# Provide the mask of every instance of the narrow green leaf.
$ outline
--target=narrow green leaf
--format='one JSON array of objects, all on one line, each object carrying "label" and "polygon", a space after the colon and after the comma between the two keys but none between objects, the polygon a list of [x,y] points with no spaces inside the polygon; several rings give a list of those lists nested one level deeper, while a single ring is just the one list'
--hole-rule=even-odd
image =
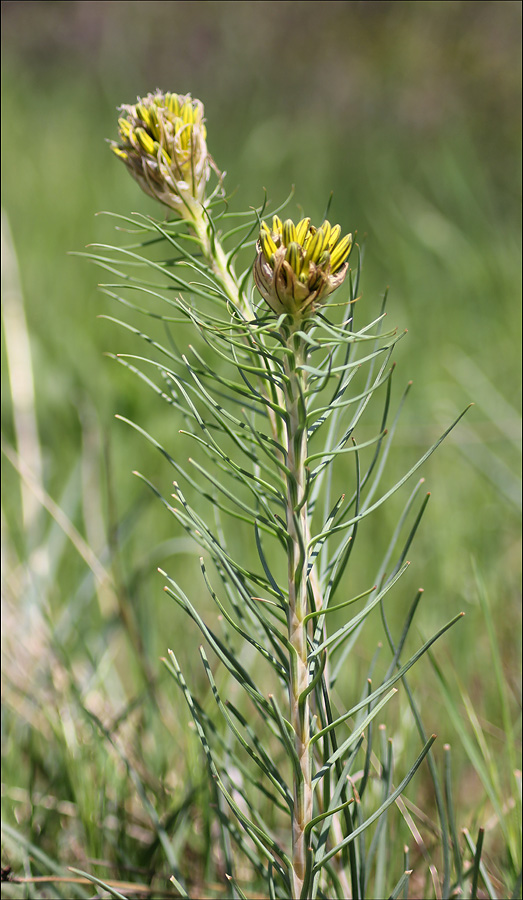
[{"label": "narrow green leaf", "polygon": [[366,619],[374,607],[378,604],[404,573],[410,564],[407,561],[400,570],[387,584],[365,608],[347,623],[335,632],[324,641],[309,654],[309,658],[312,659],[325,649],[334,644],[337,645],[349,635],[357,626],[361,622]]},{"label": "narrow green leaf", "polygon": [[[207,658],[203,647],[200,647],[200,652],[213,695],[222,714],[229,727],[241,745],[255,763],[269,780],[286,802],[292,810],[293,800],[280,777],[275,777],[275,771],[273,766],[267,766],[266,762],[257,755],[235,725],[229,713],[220,696]],[[272,797],[272,802],[276,804],[280,809],[285,809],[276,798]]]},{"label": "narrow green leaf", "polygon": [[180,895],[184,900],[191,900],[190,896],[180,882],[176,879],[174,875],[171,875],[169,879]]},{"label": "narrow green leaf", "polygon": [[234,888],[238,895],[241,900],[248,900],[247,896],[244,893],[239,886],[236,880],[229,874],[225,873],[225,877],[231,884]]},{"label": "narrow green leaf", "polygon": [[172,588],[167,587],[163,589],[184,608],[190,613],[191,617],[196,623],[214,651],[235,679],[257,703],[261,705],[267,713],[271,714],[271,707],[254,683],[251,677],[233,654],[227,649],[223,643],[206,625],[177,583],[168,575],[162,569],[157,570],[170,582]]},{"label": "narrow green leaf", "polygon": [[[0,826],[4,839],[8,845],[13,845],[17,851],[21,848],[48,871],[59,877],[65,877],[67,870],[63,866],[59,864],[33,843],[6,822],[2,822]],[[82,898],[82,900],[88,900],[89,896],[82,886],[77,884],[71,883],[68,887],[69,891],[76,897]]]},{"label": "narrow green leaf", "polygon": [[388,798],[386,802],[379,807],[362,825],[354,830],[349,836],[345,838],[325,855],[320,863],[315,867],[315,871],[322,866],[330,859],[336,855],[345,846],[354,840],[359,834],[365,830],[384,813],[384,812],[400,795],[412,778],[430,749],[437,736],[432,735],[408,773],[400,784]]},{"label": "narrow green leaf", "polygon": [[290,867],[290,861],[282,849],[273,838],[262,829],[257,826],[244,814],[225,787],[217,769],[214,759],[192,697],[173,652],[169,650],[169,654],[175,676],[181,688],[192,715],[195,726],[206,755],[211,773],[219,789],[240,823],[247,833],[267,859],[274,859],[273,853]]},{"label": "narrow green leaf", "polygon": [[521,896],[521,892],[523,877],[523,870],[521,870],[515,884],[515,886],[512,894],[510,900],[518,900]]},{"label": "narrow green leaf", "polygon": [[[350,747],[357,742],[367,726],[392,697],[397,693],[397,689],[393,688],[373,707],[371,711],[358,726],[358,730],[353,732],[338,748],[331,756],[321,771],[327,766],[331,766],[338,759],[345,754]],[[314,743],[350,717],[350,713],[345,713],[320,731],[315,733],[311,738],[311,744]]]},{"label": "narrow green leaf", "polygon": [[313,828],[322,821],[330,818],[350,805],[355,802],[353,797],[351,799],[316,816],[305,825],[305,833],[307,838]]},{"label": "narrow green leaf", "polygon": [[462,861],[455,815],[452,791],[451,762],[451,750],[450,745],[445,744],[443,748],[444,752],[444,778],[445,796],[449,828],[452,840],[452,846],[457,887],[462,889]]},{"label": "narrow green leaf", "polygon": [[[382,505],[387,500],[421,467],[448,435],[458,423],[471,406],[468,406],[454,421],[451,425],[433,445],[403,477],[377,501],[366,509],[356,517],[333,527],[330,532],[330,535],[338,531],[345,530],[356,522],[366,517]],[[321,533],[312,537],[310,545],[312,547],[317,541],[321,540],[324,535]]]},{"label": "narrow green leaf", "polygon": [[113,897],[117,898],[117,900],[129,900],[129,898],[118,891],[113,886],[82,870],[69,866],[68,869],[75,874],[85,878],[89,881],[108,892]]},{"label": "narrow green leaf", "polygon": [[451,627],[464,616],[464,613],[459,613],[443,627],[413,655],[407,663],[403,665],[396,674],[385,682],[369,697],[367,701],[363,701],[353,708],[349,714],[352,714],[364,706],[370,701],[373,701],[405,675],[406,673],[429,648],[437,640]]},{"label": "narrow green leaf", "polygon": [[[397,900],[400,896],[403,890],[408,890],[408,885],[410,876],[413,870],[406,870],[402,875],[398,881],[390,895],[389,894],[388,900]],[[409,895],[407,893],[403,895],[406,897]]]},{"label": "narrow green leaf", "polygon": [[476,900],[479,875],[480,873],[490,900],[497,900],[497,895],[489,878],[484,864],[481,859],[484,834],[484,829],[480,827],[476,846],[473,841],[467,828],[462,830],[468,847],[474,858],[472,873],[471,900]]},{"label": "narrow green leaf", "polygon": [[484,829],[480,827],[478,834],[478,838],[475,850],[472,872],[472,878],[470,900],[477,900],[477,890],[480,871],[481,859],[484,835]]},{"label": "narrow green leaf", "polygon": [[[205,582],[210,594],[223,615],[227,621],[234,629],[239,634],[259,652],[262,657],[268,661],[282,679],[287,683],[288,671],[271,653],[235,622],[219,599],[212,587],[209,581],[203,559],[200,559],[200,565]],[[280,639],[285,639],[280,635]]]},{"label": "narrow green leaf", "polygon": [[331,607],[323,607],[306,615],[303,621],[305,623],[314,618],[325,615],[331,612],[337,611],[360,600],[375,591],[377,586],[375,584],[374,586],[357,596]]}]

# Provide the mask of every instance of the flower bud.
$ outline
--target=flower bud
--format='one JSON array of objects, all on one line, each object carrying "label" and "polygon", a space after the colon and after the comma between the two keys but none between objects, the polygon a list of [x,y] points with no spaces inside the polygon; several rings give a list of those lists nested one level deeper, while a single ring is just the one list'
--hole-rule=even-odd
[{"label": "flower bud", "polygon": [[184,218],[190,218],[201,211],[212,161],[207,151],[203,104],[190,96],[158,92],[139,99],[136,105],[125,105],[120,108],[122,114],[118,121],[119,127],[119,141],[111,141],[112,150],[124,163],[145,192],[175,210]]},{"label": "flower bud", "polygon": [[262,221],[257,246],[258,255],[254,265],[254,279],[259,291],[272,310],[278,315],[286,313],[296,318],[311,317],[323,304],[327,296],[343,282],[348,270],[348,258],[352,245],[352,234],[340,238],[342,228],[338,225],[332,226],[326,220],[318,230],[310,224],[310,218],[304,218],[296,225],[289,219],[282,223],[278,216],[273,216],[272,229]]}]

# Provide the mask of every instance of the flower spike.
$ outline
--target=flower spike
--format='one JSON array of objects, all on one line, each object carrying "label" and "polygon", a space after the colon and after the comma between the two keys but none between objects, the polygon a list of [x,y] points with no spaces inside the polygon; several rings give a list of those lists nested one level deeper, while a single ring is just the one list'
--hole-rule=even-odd
[{"label": "flower spike", "polygon": [[272,229],[265,222],[261,223],[257,246],[258,254],[254,266],[254,278],[259,292],[276,315],[287,313],[297,319],[312,316],[323,304],[327,296],[343,282],[348,270],[348,257],[353,243],[352,233],[340,238],[341,227],[325,221],[319,229],[310,224],[310,218],[304,218],[296,225],[290,218],[282,223],[278,216],[273,216]]},{"label": "flower spike", "polygon": [[138,99],[136,105],[124,105],[120,108],[121,116],[118,121],[119,129],[119,141],[110,141],[112,150],[126,165],[130,172],[146,193],[178,212],[184,218],[193,218],[201,213],[212,162],[207,150],[203,103],[189,95],[157,92]]}]

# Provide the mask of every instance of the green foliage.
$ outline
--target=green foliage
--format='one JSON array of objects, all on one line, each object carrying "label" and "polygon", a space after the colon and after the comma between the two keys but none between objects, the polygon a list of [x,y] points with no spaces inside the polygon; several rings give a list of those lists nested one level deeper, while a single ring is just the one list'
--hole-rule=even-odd
[{"label": "green foliage", "polygon": [[[178,607],[161,601],[157,565],[172,574],[218,634],[222,626],[197,559],[200,552],[129,473],[130,465],[164,488],[172,477],[169,464],[126,426],[111,422],[114,411],[141,425],[179,460],[196,455],[193,438],[177,433],[188,425],[138,382],[127,381],[128,358],[117,375],[101,354],[108,347],[144,354],[143,340],[94,319],[92,277],[65,253],[93,239],[92,211],[105,208],[153,210],[107,151],[102,139],[115,135],[114,107],[151,84],[193,90],[206,98],[217,164],[229,161],[232,181],[241,185],[236,207],[259,203],[261,182],[281,197],[291,181],[318,221],[333,186],[335,219],[367,236],[363,306],[376,310],[376,297],[390,280],[393,320],[409,327],[410,337],[396,345],[394,356],[414,383],[391,444],[384,477],[395,483],[470,399],[476,403],[444,448],[422,466],[428,488],[436,488],[401,583],[385,599],[393,644],[398,648],[407,606],[398,596],[414,597],[420,581],[428,587],[418,617],[426,634],[407,636],[406,660],[459,608],[468,615],[434,652],[453,699],[453,713],[426,662],[408,672],[411,699],[422,709],[428,735],[437,730],[433,765],[442,771],[442,742],[452,743],[452,769],[443,782],[453,790],[452,888],[462,867],[470,891],[479,827],[485,827],[477,894],[518,897],[517,874],[492,801],[507,811],[510,843],[518,845],[519,823],[513,759],[519,767],[519,702],[513,674],[518,662],[518,492],[519,322],[518,122],[520,117],[514,62],[516,4],[324,4],[313,28],[310,4],[4,4],[4,201],[13,235],[3,252],[8,291],[27,318],[3,333],[12,358],[3,362],[4,693],[3,796],[4,857],[18,876],[67,874],[68,865],[147,888],[160,898],[173,871],[199,896],[221,896],[231,847],[219,845],[213,809],[225,810],[201,770],[200,744],[172,690],[171,673],[158,671],[157,659],[174,635],[182,639],[177,656],[206,715],[218,724],[221,717],[196,650],[201,634]],[[442,878],[441,847],[429,771],[425,764],[383,820],[373,850],[378,889],[387,870],[387,848],[410,871],[410,896],[432,896]],[[341,715],[372,668],[374,687],[386,677],[385,651],[372,655],[385,633],[375,607],[366,627],[349,639],[354,680],[346,678],[341,654],[336,687]],[[402,512],[399,492],[359,537],[348,599],[367,591]],[[379,713],[393,737],[397,766],[416,757],[408,694],[401,691]],[[498,673],[490,665],[492,649],[468,555],[474,554],[489,596],[505,700],[499,702]],[[387,756],[375,734],[365,770],[376,809],[387,789]],[[36,884],[3,886],[5,896],[70,896],[76,888],[69,883]],[[258,551],[234,525],[230,530],[245,568],[264,574]],[[176,322],[174,338],[184,353],[190,340],[206,360],[206,346]],[[381,431],[369,405],[360,423],[362,443]],[[339,497],[349,473],[341,456],[334,468],[332,494]],[[348,605],[326,618],[330,634],[342,627],[353,608]],[[318,63],[302,65],[312,26]],[[164,327],[149,320],[146,332],[165,344]],[[253,725],[233,696],[239,730]],[[126,309],[125,322],[143,331],[143,317]],[[22,392],[32,367],[36,378],[33,399]],[[220,697],[229,699],[228,683],[214,672]],[[400,875],[391,896],[404,896],[406,876]],[[311,109],[322,141],[311,142]],[[469,695],[458,702],[454,685],[458,679]],[[267,66],[267,45],[279,59],[278,67]],[[488,789],[491,759],[500,777]],[[97,239],[106,234],[103,218],[94,226]],[[265,68],[263,96],[258,88],[261,65]],[[163,841],[183,871],[176,872]],[[108,312],[106,297],[94,309]],[[319,160],[312,178],[311,154]]]},{"label": "green foliage", "polygon": [[[375,586],[354,599],[335,602],[351,571],[349,562],[363,525],[423,464],[450,429],[396,483],[379,493],[403,397],[388,435],[393,368],[388,364],[399,335],[382,331],[384,308],[376,321],[356,331],[353,321],[360,281],[360,264],[351,275],[348,301],[314,317],[295,323],[284,313],[277,319],[262,306],[253,314],[249,269],[236,280],[234,259],[253,243],[249,221],[220,234],[217,227],[231,217],[220,201],[215,220],[208,211],[208,231],[214,243],[231,241],[233,249],[225,254],[227,277],[239,284],[236,303],[224,293],[222,278],[193,248],[194,239],[186,223],[120,218],[134,237],[130,246],[93,248],[89,257],[124,282],[104,284],[103,290],[130,310],[163,323],[167,339],[165,343],[117,318],[110,318],[156,351],[153,357],[119,355],[117,359],[185,420],[184,434],[196,443],[190,471],[139,425],[135,426],[167,459],[176,472],[174,505],[149,481],[150,487],[205,555],[201,559],[203,580],[221,616],[220,635],[168,573],[166,591],[189,616],[228,673],[220,691],[203,647],[200,653],[218,709],[236,744],[224,740],[223,730],[195,698],[171,649],[166,664],[185,695],[214,783],[238,823],[221,813],[223,847],[233,840],[226,873],[238,894],[238,852],[252,862],[251,890],[260,890],[266,864],[266,889],[271,895],[315,897],[344,892],[349,877],[353,897],[385,889],[385,873],[395,868],[384,836],[387,810],[403,792],[431,747],[410,694],[424,749],[395,788],[393,784],[392,744],[384,745],[385,791],[378,809],[363,813],[372,749],[372,721],[396,692],[390,689],[459,616],[453,619],[401,666],[400,658],[420,595],[409,612],[398,647],[391,642],[393,659],[384,679],[357,704],[339,715],[330,698],[341,666],[347,667],[362,625],[378,604],[385,622],[384,597],[406,570],[405,557],[426,508],[426,497],[414,513],[417,489],[410,495],[384,559],[374,569]],[[311,783],[316,795],[304,830],[307,863],[296,883],[296,854],[277,836],[291,830],[280,815],[296,821],[300,784],[304,784],[303,757],[294,748],[295,737],[305,720],[313,770]],[[303,626],[307,645],[306,689],[298,688],[299,651],[293,643],[292,596],[298,597],[305,573]],[[372,400],[382,398],[377,436],[358,444],[358,426]],[[355,458],[353,487],[335,499],[333,470],[351,452]],[[364,609],[329,634],[325,627],[325,616],[367,596]],[[193,344],[188,355],[179,352],[172,330],[188,321],[212,365]],[[257,553],[257,563],[240,561],[233,529],[240,529]],[[250,701],[242,712],[223,698],[232,677]],[[240,662],[246,641],[272,672]],[[291,567],[288,583],[276,574],[278,550]],[[297,720],[282,716],[289,695],[298,697]],[[168,304],[167,314],[156,301],[154,312],[134,301],[136,294]],[[259,678],[279,683],[279,699],[259,687]],[[346,787],[361,764],[363,775],[350,798]],[[444,891],[450,886],[450,856],[444,853]],[[380,824],[367,851],[364,833],[377,820]],[[294,528],[298,547],[298,568],[292,568]],[[277,759],[283,754],[291,768],[284,777]],[[210,561],[221,588],[215,588],[207,571]],[[444,845],[448,843],[445,815],[440,807]],[[167,256],[158,256],[158,234],[163,238]],[[408,527],[406,541],[398,552],[395,545]],[[400,860],[397,890],[404,889]],[[247,724],[255,708],[259,725]],[[343,735],[349,720],[354,721],[348,737]],[[357,796],[357,818],[350,812]],[[269,800],[270,820],[262,813]],[[259,771],[253,775],[246,755]],[[160,292],[158,278],[168,279]],[[439,793],[436,770],[430,766]]]}]

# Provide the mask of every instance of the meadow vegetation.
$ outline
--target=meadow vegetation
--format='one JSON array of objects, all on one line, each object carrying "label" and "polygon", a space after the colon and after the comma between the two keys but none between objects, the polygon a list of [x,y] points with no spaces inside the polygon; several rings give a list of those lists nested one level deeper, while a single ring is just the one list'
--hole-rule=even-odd
[{"label": "meadow vegetation", "polygon": [[[104,139],[116,137],[116,106],[154,88],[191,93],[204,100],[213,156],[227,174],[231,210],[261,206],[265,188],[273,208],[294,191],[287,208],[296,220],[305,210],[319,221],[334,190],[329,217],[356,234],[364,252],[359,321],[375,319],[388,285],[387,328],[409,329],[394,352],[396,405],[408,381],[413,381],[386,466],[391,484],[409,468],[470,402],[476,404],[421,471],[431,497],[400,595],[388,609],[390,629],[397,634],[416,589],[425,588],[416,626],[405,652],[412,652],[458,611],[466,615],[414,668],[408,679],[427,734],[438,734],[431,755],[456,821],[454,867],[472,867],[479,835],[484,833],[479,883],[466,882],[471,897],[521,896],[520,709],[520,348],[519,87],[517,75],[519,2],[328,2],[232,3],[5,3],[2,114],[3,181],[2,508],[3,592],[3,675],[2,866],[10,866],[20,883],[3,884],[5,897],[108,896],[85,880],[71,881],[70,866],[118,886],[113,896],[176,897],[169,875],[184,878],[194,896],[225,897],[213,806],[215,798],[184,700],[160,660],[172,645],[210,717],[217,711],[198,656],[199,632],[164,593],[157,567],[168,570],[211,618],[211,605],[200,584],[199,551],[132,471],[138,470],[168,493],[173,476],[167,462],[114,414],[138,423],[180,459],[191,453],[179,419],[106,354],[141,352],[141,344],[99,316],[118,313],[109,297],[95,290],[99,274],[84,260],[68,254],[92,243],[115,243],[114,220],[97,212],[160,214],[110,152]],[[388,816],[389,857],[413,869],[408,897],[441,897],[442,853],[432,776],[425,763]],[[339,704],[360,693],[373,659],[378,679],[391,662],[378,609],[359,636]],[[403,505],[385,508],[358,550],[354,594],[385,552]],[[403,691],[381,720],[393,740],[396,760],[417,755],[420,742],[407,696]],[[237,552],[247,558],[254,551],[237,534]],[[175,338],[182,348],[192,339],[182,327]]]}]

